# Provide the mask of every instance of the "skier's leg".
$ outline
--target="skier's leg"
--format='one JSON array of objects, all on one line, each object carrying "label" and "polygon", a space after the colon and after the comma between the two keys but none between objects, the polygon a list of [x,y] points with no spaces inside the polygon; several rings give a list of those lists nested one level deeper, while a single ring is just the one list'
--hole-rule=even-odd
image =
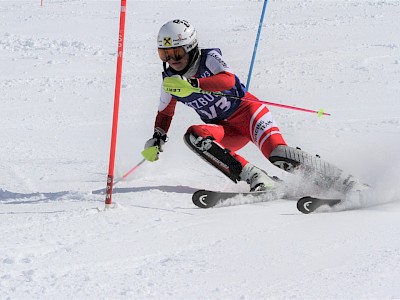
[{"label": "skier's leg", "polygon": [[[243,136],[247,136],[260,150],[267,159],[269,159],[271,152],[277,147],[281,145],[286,145],[279,128],[276,123],[266,105],[255,102],[242,102],[237,112],[227,120],[231,124],[233,124],[242,131],[240,132]],[[246,98],[258,100],[257,98],[249,93],[247,93]]]},{"label": "skier's leg", "polygon": [[287,146],[271,114],[266,106],[258,103],[251,103],[243,106],[251,117],[249,124],[250,137],[254,144],[260,149],[264,156],[270,160],[272,164],[288,172],[294,172],[294,170],[301,170],[305,176],[312,176],[317,184],[325,188],[333,187],[337,190],[345,192],[353,190],[365,189],[366,186],[362,184],[351,175],[345,173],[340,169],[316,156],[313,156],[301,150]]},{"label": "skier's leg", "polygon": [[224,136],[224,129],[222,126],[212,125],[192,125],[187,131],[184,136],[184,140],[187,146],[202,158],[215,167],[236,183],[240,178],[239,176],[242,170],[242,164],[237,158],[241,160],[244,159],[234,153],[234,156],[229,149],[226,149],[214,141],[221,141]]},{"label": "skier's leg", "polygon": [[[237,137],[240,136],[248,141],[252,141],[262,152],[267,158],[273,148],[281,144],[286,145],[278,128],[273,120],[270,112],[264,104],[252,102],[243,101],[237,111],[230,117],[226,120],[221,122],[225,129],[225,137],[221,142],[229,148],[229,138],[234,143]],[[243,170],[240,176],[241,180],[245,181],[250,184],[250,191],[276,188],[277,177],[271,177],[263,170],[246,161],[246,163],[242,163]],[[245,97],[257,99],[248,92]]]},{"label": "skier's leg", "polygon": [[[263,170],[255,166],[239,155],[233,152],[231,152],[241,163],[243,168],[240,176],[240,180],[247,182],[250,186],[250,191],[259,191],[276,188],[275,187],[278,180],[276,177],[271,177]],[[220,142],[223,146],[227,148],[235,151],[240,149],[246,145],[250,140],[250,138],[244,135],[238,130],[230,125],[236,123],[231,120],[228,121],[229,126],[224,126],[225,132],[224,138]],[[237,143],[242,139],[243,143]]]},{"label": "skier's leg", "polygon": [[232,128],[220,125],[206,124],[200,125],[194,125],[188,128],[187,133],[194,133],[198,136],[204,138],[211,137],[214,142],[218,143],[221,147],[225,149],[229,149],[229,153],[238,161],[244,166],[248,161],[244,158],[235,152],[236,151],[244,147],[250,140],[246,137],[241,136],[239,132],[235,132],[234,128]]},{"label": "skier's leg", "polygon": [[249,139],[240,135],[234,128],[214,125],[194,125],[188,129],[184,137],[185,142],[192,150],[235,182],[242,180],[250,184],[250,191],[261,190],[272,187],[275,181],[269,177],[266,173],[251,164],[241,156],[230,150],[236,150],[240,149],[249,142]]}]

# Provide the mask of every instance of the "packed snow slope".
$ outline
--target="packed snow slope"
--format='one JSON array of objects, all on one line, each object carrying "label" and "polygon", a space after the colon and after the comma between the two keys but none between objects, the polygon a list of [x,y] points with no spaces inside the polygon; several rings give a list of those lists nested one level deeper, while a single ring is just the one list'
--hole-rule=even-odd
[{"label": "packed snow slope", "polygon": [[[303,215],[296,210],[295,200],[280,200],[203,210],[191,204],[191,193],[198,188],[247,191],[247,184],[235,184],[202,161],[184,145],[182,137],[187,127],[201,122],[190,108],[178,105],[167,143],[159,161],[142,165],[115,189],[113,209],[104,211],[104,191],[108,167],[114,92],[120,1],[60,0],[28,0],[1,1],[0,6],[0,79],[1,98],[0,121],[0,299],[334,299],[400,299],[400,293],[400,161],[399,157],[400,139],[400,0],[269,0],[250,88],[260,99],[317,110],[323,108],[333,116],[320,119],[311,114],[270,107],[288,144],[320,156],[355,175],[375,188],[368,203],[354,203],[333,212]],[[263,1],[202,0],[190,1],[128,1],[122,87],[116,165],[117,178],[142,160],[140,153],[146,140],[151,137],[158,104],[162,67],[156,52],[156,36],[160,26],[171,19],[185,18],[197,28],[201,47],[219,47],[233,69],[246,82]],[[298,186],[300,193],[304,183],[272,166],[252,144],[239,152],[256,165]]]}]

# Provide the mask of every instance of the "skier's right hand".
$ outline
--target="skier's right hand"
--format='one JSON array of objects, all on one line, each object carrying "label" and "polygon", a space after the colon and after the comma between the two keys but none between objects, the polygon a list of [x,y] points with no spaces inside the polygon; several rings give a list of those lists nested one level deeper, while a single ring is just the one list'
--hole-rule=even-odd
[{"label": "skier's right hand", "polygon": [[165,77],[163,81],[163,88],[165,92],[174,96],[181,97],[187,97],[191,95],[193,93],[202,93],[202,91],[199,87],[199,84],[198,79],[194,78],[189,79],[185,77],[178,75],[174,75],[170,77]]},{"label": "skier's right hand", "polygon": [[[167,136],[164,130],[158,127],[157,126],[154,130],[154,132],[153,137],[148,140],[145,144],[144,149],[147,149],[154,146],[158,146],[158,150],[159,152],[163,152],[163,148],[165,143],[167,140]],[[158,154],[159,154],[158,152],[155,160],[159,159],[158,158]]]}]

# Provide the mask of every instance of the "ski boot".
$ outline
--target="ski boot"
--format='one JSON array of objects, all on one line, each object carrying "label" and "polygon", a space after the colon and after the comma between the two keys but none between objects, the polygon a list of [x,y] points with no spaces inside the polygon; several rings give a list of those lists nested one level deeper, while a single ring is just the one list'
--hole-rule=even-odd
[{"label": "ski boot", "polygon": [[250,163],[247,163],[240,174],[240,178],[242,181],[246,181],[250,186],[250,192],[256,191],[260,191],[271,190],[276,188],[276,180],[271,177],[264,171],[258,168]]}]

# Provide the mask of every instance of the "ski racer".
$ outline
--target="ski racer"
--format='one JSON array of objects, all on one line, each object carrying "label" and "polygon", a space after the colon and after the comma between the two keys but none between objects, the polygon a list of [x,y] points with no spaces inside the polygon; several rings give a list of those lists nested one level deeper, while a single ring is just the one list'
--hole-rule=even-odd
[{"label": "ski racer", "polygon": [[158,111],[155,119],[154,134],[145,144],[145,149],[156,145],[162,153],[177,102],[182,103],[195,110],[205,124],[195,125],[190,126],[184,135],[184,140],[188,147],[235,182],[246,181],[249,185],[251,191],[259,191],[276,188],[278,181],[259,168],[235,152],[250,142],[254,143],[268,160],[274,165],[289,172],[300,170],[305,174],[316,174],[315,179],[318,185],[345,193],[350,190],[360,189],[364,186],[354,178],[333,165],[305,152],[287,145],[271,113],[264,103],[245,100],[250,99],[258,100],[255,96],[248,92],[223,57],[220,49],[216,48],[204,49],[199,49],[196,30],[190,23],[184,20],[174,20],[166,23],[159,30],[157,41],[159,56],[163,63],[163,83]]}]

